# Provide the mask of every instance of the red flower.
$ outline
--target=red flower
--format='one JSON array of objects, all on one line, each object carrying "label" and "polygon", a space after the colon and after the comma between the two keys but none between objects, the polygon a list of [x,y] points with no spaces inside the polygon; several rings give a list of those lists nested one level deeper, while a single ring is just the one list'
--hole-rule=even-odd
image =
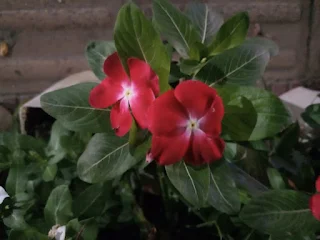
[{"label": "red flower", "polygon": [[[320,193],[317,193],[311,197],[309,202],[309,206],[313,215],[316,219],[320,221]],[[320,175],[316,181],[316,188],[317,192],[320,192]]]},{"label": "red flower", "polygon": [[129,131],[132,123],[131,111],[140,128],[147,128],[147,110],[156,97],[159,93],[159,89],[158,78],[147,63],[135,58],[128,59],[128,65],[130,76],[130,78],[126,73],[122,65],[117,52],[107,58],[104,63],[104,71],[108,77],[105,79],[91,91],[89,101],[91,106],[95,108],[106,108],[113,105],[110,116],[112,126],[118,136],[123,136]]},{"label": "red flower", "polygon": [[174,90],[170,90],[156,99],[149,109],[149,131],[153,134],[150,154],[160,165],[168,165],[180,161],[183,157],[186,162],[197,165],[208,163],[221,158],[225,146],[224,142],[219,136],[221,132],[221,123],[224,113],[224,109],[222,101],[214,89],[199,81],[189,80],[178,85]]}]

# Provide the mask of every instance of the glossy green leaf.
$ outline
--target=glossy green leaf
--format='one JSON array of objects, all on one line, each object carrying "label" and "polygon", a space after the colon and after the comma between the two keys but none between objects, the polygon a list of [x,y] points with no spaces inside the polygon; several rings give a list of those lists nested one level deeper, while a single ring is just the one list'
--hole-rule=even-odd
[{"label": "glossy green leaf", "polygon": [[98,183],[90,186],[83,191],[77,196],[73,202],[73,210],[75,217],[88,218],[99,216],[107,209],[105,209],[106,203],[108,203],[108,209],[116,203],[112,198],[111,192],[112,188],[111,183],[107,184]]},{"label": "glossy green leaf", "polygon": [[270,184],[271,185],[273,189],[278,190],[285,189],[286,187],[286,185],[280,173],[277,169],[272,168],[268,168],[267,171],[268,176]]},{"label": "glossy green leaf", "polygon": [[186,13],[187,17],[191,20],[197,31],[202,43],[207,43],[207,44],[212,42],[213,38],[222,25],[224,20],[221,14],[211,9],[209,9],[208,5],[201,3],[189,3],[186,8]]},{"label": "glossy green leaf", "polygon": [[248,142],[248,147],[252,148],[252,149],[260,151],[264,151],[268,152],[270,151],[269,147],[264,140],[259,140],[255,141],[252,141]]},{"label": "glossy green leaf", "polygon": [[31,228],[29,228],[27,229],[22,231],[20,230],[16,230],[10,231],[9,238],[9,240],[48,240],[48,236],[43,234],[42,234],[36,230]]},{"label": "glossy green leaf", "polygon": [[136,123],[137,122],[133,121],[129,134],[129,141],[128,139],[129,145],[129,150],[131,155],[135,157],[138,157],[143,155],[146,156],[147,152],[150,148],[151,142],[150,138],[152,138],[148,135],[148,131],[145,129],[140,129]]},{"label": "glossy green leaf", "polygon": [[296,234],[312,233],[320,229],[320,223],[313,217],[309,208],[309,196],[299,192],[290,190],[273,190],[275,191],[270,191],[261,195],[257,198],[253,199],[250,203],[243,208],[240,214],[241,220],[250,227],[271,235],[279,235],[292,236]]},{"label": "glossy green leaf", "polygon": [[320,104],[313,104],[309,106],[305,109],[305,110],[301,115],[301,116],[306,123],[311,127],[317,129],[319,129],[320,127]]},{"label": "glossy green leaf", "polygon": [[[279,98],[267,91],[258,88],[226,85],[226,86],[217,89],[219,95],[222,97],[225,109],[225,113],[222,124],[223,126],[223,136],[225,140],[240,141],[253,141],[262,139],[273,136],[281,131],[291,124],[291,118],[285,107]],[[243,104],[243,96],[247,100]]]},{"label": "glossy green leaf", "polygon": [[21,193],[25,191],[27,186],[27,174],[26,170],[27,170],[24,165],[16,165],[18,166],[11,167],[9,171],[9,174],[6,181],[6,186],[5,188],[9,195],[12,196],[17,195],[15,194]]},{"label": "glossy green leaf", "polygon": [[246,38],[249,26],[249,18],[248,13],[244,12],[240,12],[227,20],[221,27],[212,43],[209,47],[209,54],[210,56],[219,54],[220,53],[224,51],[235,47],[241,44],[245,39]]},{"label": "glossy green leaf", "polygon": [[232,171],[232,175],[235,182],[238,188],[245,190],[246,192],[252,196],[258,196],[267,191],[268,191],[268,187],[267,187],[259,181],[251,176],[242,169],[234,164],[230,164],[230,168]]},{"label": "glossy green leaf", "polygon": [[3,222],[8,228],[16,230],[23,230],[27,228],[28,227],[27,222],[26,224],[23,214],[24,213],[20,210],[14,210],[12,214],[9,217],[3,218]]},{"label": "glossy green leaf", "polygon": [[205,66],[201,69],[197,75],[197,79],[198,79],[212,86],[219,83],[220,84],[226,82],[241,85],[255,85],[257,80],[260,80],[271,57],[278,53],[278,48],[276,44],[270,40],[262,38],[254,38],[246,40],[242,45],[226,51],[210,59]]},{"label": "glossy green leaf", "polygon": [[237,148],[237,155],[236,159],[238,159],[237,163],[236,164],[253,177],[263,183],[266,184],[268,183],[268,177],[266,171],[267,167],[269,166],[268,159],[268,152],[264,151],[261,151],[250,148],[250,145],[248,144],[243,143],[243,145],[238,145]]},{"label": "glossy green leaf", "polygon": [[39,153],[43,153],[43,150],[45,146],[43,141],[40,140],[30,136],[16,133],[6,132],[1,132],[0,135],[0,146],[4,146],[11,150],[12,151],[14,151],[18,149],[27,150],[31,150],[35,151]]},{"label": "glossy green leaf", "polygon": [[64,225],[72,218],[72,197],[70,193],[69,188],[67,185],[61,185],[55,188],[54,188],[50,194],[44,209],[44,215],[47,222],[52,226],[57,224]]},{"label": "glossy green leaf", "polygon": [[298,122],[291,124],[281,135],[279,139],[276,139],[275,145],[274,148],[274,153],[280,156],[281,157],[285,157],[283,158],[290,156],[294,147],[298,142],[300,135],[300,128]]},{"label": "glossy green leaf", "polygon": [[170,69],[170,60],[165,47],[158,33],[154,28],[151,22],[146,18],[141,10],[139,10],[137,6],[132,3],[128,3],[120,9],[115,25],[114,33],[115,45],[124,65],[126,65],[127,58],[136,57],[148,63],[158,76],[159,78],[160,91],[164,92],[170,88],[168,80]]},{"label": "glossy green leaf", "polygon": [[103,80],[106,76],[106,75],[103,70],[103,65],[106,58],[117,50],[116,49],[114,43],[115,42],[107,41],[90,41],[86,47],[86,49],[85,53],[88,63],[91,68],[93,72],[97,77],[98,79]]},{"label": "glossy green leaf", "polygon": [[81,83],[73,86],[51,92],[45,94],[41,96],[41,105],[44,110],[50,115],[60,121],[61,124],[66,128],[73,131],[84,132],[105,132],[110,130],[110,126],[109,119],[110,109],[98,109],[91,107],[88,100],[90,92],[97,84],[95,83]]},{"label": "glossy green leaf", "polygon": [[225,142],[224,158],[229,161],[232,162],[232,160],[236,157],[237,153],[237,144],[232,142]]},{"label": "glossy green leaf", "polygon": [[168,1],[166,0],[153,0],[153,14],[154,20],[159,30],[163,36],[176,50],[182,57],[186,58],[190,57],[191,58],[195,55],[198,53],[192,53],[194,47],[193,45],[197,42],[201,42],[201,40],[198,33],[188,18]]},{"label": "glossy green leaf", "polygon": [[182,73],[189,75],[195,75],[202,67],[206,65],[205,61],[201,62],[194,60],[186,59],[181,61],[179,66]]},{"label": "glossy green leaf", "polygon": [[51,164],[53,165],[48,165],[45,169],[43,173],[42,177],[45,182],[53,181],[55,179],[58,169],[58,168],[56,164]]},{"label": "glossy green leaf", "polygon": [[208,165],[200,169],[195,169],[190,166],[186,165],[185,161],[179,161],[178,163],[171,165],[165,167],[168,177],[173,185],[180,193],[186,200],[196,207],[202,207],[206,205],[208,194],[210,182],[210,170]]},{"label": "glossy green leaf", "polygon": [[238,190],[232,177],[232,173],[227,163],[220,163],[216,164],[212,164],[210,167],[210,182],[208,198],[208,203],[213,207],[221,212],[229,214],[234,214],[240,212],[240,200]]},{"label": "glossy green leaf", "polygon": [[60,161],[66,156],[66,151],[63,147],[61,142],[64,136],[70,136],[71,132],[62,125],[59,121],[55,121],[52,126],[51,128],[51,132],[49,142],[47,147],[46,150],[47,155],[51,157],[50,162],[52,164],[58,163]]},{"label": "glossy green leaf", "polygon": [[80,178],[84,181],[90,183],[96,183],[104,181],[113,179],[121,175],[140,161],[141,159],[134,158],[129,152],[129,148],[128,139],[124,137],[120,138],[111,133],[112,134],[96,134],[90,141],[85,151],[80,157],[78,161],[77,167],[77,171]]},{"label": "glossy green leaf", "polygon": [[92,219],[88,220],[84,220],[79,222],[78,219],[72,219],[67,225],[68,233],[72,231],[72,233],[78,236],[79,232],[81,232],[81,239],[84,240],[94,240],[98,239],[99,227],[99,225],[93,220]]}]

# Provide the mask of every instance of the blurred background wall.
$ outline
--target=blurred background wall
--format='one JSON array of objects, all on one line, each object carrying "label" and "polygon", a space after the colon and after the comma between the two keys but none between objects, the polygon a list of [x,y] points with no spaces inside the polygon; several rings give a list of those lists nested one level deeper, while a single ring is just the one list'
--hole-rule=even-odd
[{"label": "blurred background wall", "polygon": [[[89,40],[107,40],[112,38],[113,26],[118,10],[127,0],[0,0],[0,40],[8,43],[10,48],[8,56],[0,58],[0,104],[11,109],[43,90],[55,82],[73,73],[88,69],[84,53],[84,48]],[[280,54],[272,60],[264,77],[267,83],[275,94],[280,94],[291,88],[300,85],[305,85],[319,88],[320,68],[320,0],[202,0],[211,7],[222,12],[226,18],[238,11],[248,11],[251,18],[251,24],[250,35],[262,34],[276,41],[280,47]],[[151,0],[134,0],[149,16],[151,16]],[[191,0],[172,0],[182,9]]]}]

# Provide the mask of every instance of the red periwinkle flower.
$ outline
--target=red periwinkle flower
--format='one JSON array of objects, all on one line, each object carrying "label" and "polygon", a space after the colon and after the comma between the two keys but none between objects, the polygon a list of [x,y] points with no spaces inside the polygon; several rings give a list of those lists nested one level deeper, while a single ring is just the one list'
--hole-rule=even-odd
[{"label": "red periwinkle flower", "polygon": [[[317,193],[311,197],[309,202],[309,206],[313,215],[316,219],[320,221],[320,193]],[[320,192],[320,175],[316,181],[316,188],[317,192]]]},{"label": "red periwinkle flower", "polygon": [[224,109],[223,102],[214,89],[199,81],[189,80],[181,83],[173,90],[168,91],[156,99],[149,109],[149,131],[153,134],[152,139],[151,151],[150,152],[152,159],[156,160],[160,165],[168,165],[180,161],[183,157],[186,162],[194,165],[198,165],[211,162],[220,159],[224,150],[225,143],[219,136],[221,132],[221,123],[224,113]]},{"label": "red periwinkle flower", "polygon": [[104,63],[104,71],[108,77],[105,79],[91,91],[89,99],[90,105],[95,108],[106,108],[113,105],[110,116],[111,124],[116,133],[116,135],[121,136],[125,135],[130,129],[132,122],[131,111],[140,128],[147,128],[147,111],[149,107],[159,93],[159,85],[157,76],[146,62],[133,58],[128,59],[128,65],[130,76],[130,78],[126,73],[122,65],[117,52],[107,58]]}]

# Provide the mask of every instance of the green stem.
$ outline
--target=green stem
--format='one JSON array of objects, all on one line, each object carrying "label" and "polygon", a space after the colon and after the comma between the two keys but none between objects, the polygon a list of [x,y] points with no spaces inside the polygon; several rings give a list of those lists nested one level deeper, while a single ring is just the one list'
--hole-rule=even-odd
[{"label": "green stem", "polygon": [[223,238],[223,235],[219,226],[217,222],[214,224],[217,230],[220,240],[224,239]]},{"label": "green stem", "polygon": [[161,166],[157,165],[157,173],[160,186],[162,199],[163,199],[163,203],[165,211],[165,214],[168,221],[171,217],[170,210],[171,210],[168,203],[169,203],[169,200],[168,189],[165,183],[165,171],[163,166]]},{"label": "green stem", "polygon": [[143,212],[143,211],[137,202],[136,202],[134,193],[132,188],[130,184],[130,174],[127,174],[127,178],[125,178],[125,180],[121,182],[121,186],[122,188],[126,193],[130,199],[132,205],[133,211],[134,220],[136,223],[140,228],[141,234],[141,238],[144,239],[154,239],[155,236],[157,231],[155,227],[147,220]]},{"label": "green stem", "polygon": [[252,229],[245,239],[245,240],[249,240],[252,235],[254,231],[254,229]]}]

